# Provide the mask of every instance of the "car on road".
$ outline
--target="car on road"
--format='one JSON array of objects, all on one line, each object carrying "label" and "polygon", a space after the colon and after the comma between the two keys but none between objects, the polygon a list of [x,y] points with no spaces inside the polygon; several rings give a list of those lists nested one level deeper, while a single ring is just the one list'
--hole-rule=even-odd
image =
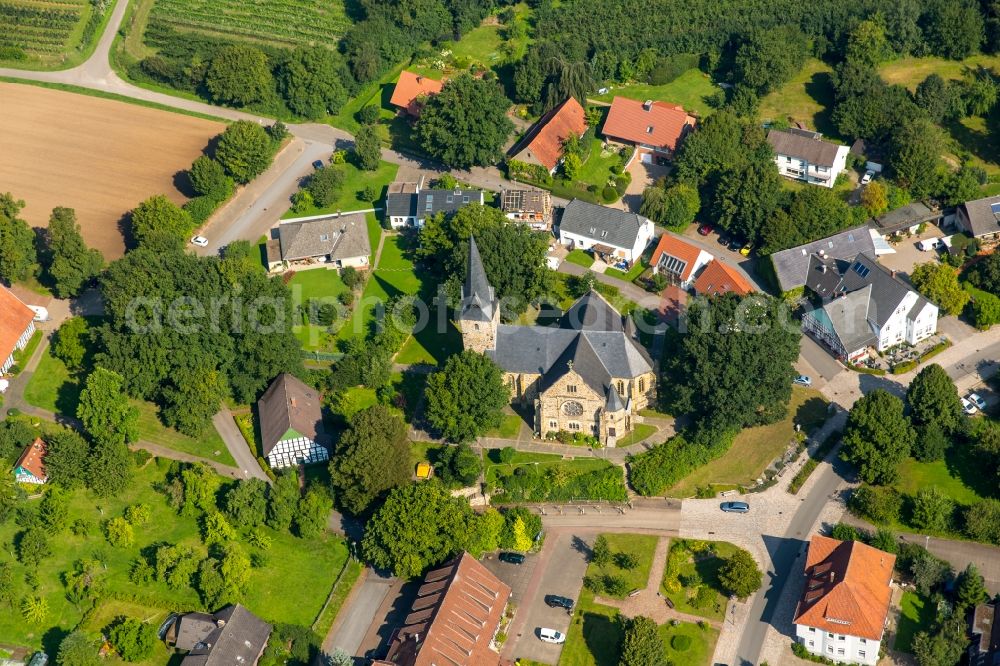
[{"label": "car on road", "polygon": [[967,398],[962,398],[961,402],[963,410],[967,415],[974,415],[979,411],[977,407],[971,402]]},{"label": "car on road", "polygon": [[742,256],[747,257],[750,255],[752,249],[751,245],[748,243],[741,248],[740,248],[739,252]]},{"label": "car on road", "polygon": [[713,230],[713,225],[706,223],[699,226],[697,232],[698,230],[699,235],[703,236],[707,236],[711,234]]},{"label": "car on road", "polygon": [[549,628],[539,628],[539,637],[542,641],[550,643],[560,644],[565,642],[565,635],[559,631]]},{"label": "car on road", "polygon": [[723,512],[740,513],[749,513],[750,508],[748,503],[740,501],[731,501],[727,502],[720,503],[720,508]]},{"label": "car on road", "polygon": [[987,405],[985,401],[978,393],[972,392],[967,396],[967,400],[976,406],[980,410],[985,411]]},{"label": "car on road", "polygon": [[867,170],[861,178],[860,183],[863,186],[868,184],[872,180],[876,173],[872,170]]},{"label": "car on road", "polygon": [[313,168],[318,170],[319,169],[323,168],[324,164],[323,164],[322,160],[316,160],[312,162],[312,164]]},{"label": "car on road", "polygon": [[191,243],[199,247],[208,247],[208,239],[200,235],[196,235],[191,239]]},{"label": "car on road", "polygon": [[798,375],[793,381],[793,383],[801,386],[808,387],[812,386],[812,381],[810,377],[805,375]]},{"label": "car on road", "polygon": [[501,552],[498,556],[499,560],[510,564],[519,565],[524,563],[525,559],[525,555],[520,553],[512,552]]},{"label": "car on road", "polygon": [[556,608],[557,607],[566,609],[568,611],[572,611],[574,604],[574,600],[558,595],[545,595],[544,600],[546,604],[550,607]]}]

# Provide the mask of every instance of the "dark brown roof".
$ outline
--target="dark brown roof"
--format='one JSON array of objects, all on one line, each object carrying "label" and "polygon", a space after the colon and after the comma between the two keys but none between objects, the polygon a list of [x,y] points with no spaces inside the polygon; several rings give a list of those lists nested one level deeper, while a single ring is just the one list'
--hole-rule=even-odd
[{"label": "dark brown roof", "polygon": [[384,663],[402,666],[498,666],[501,656],[490,647],[504,612],[511,590],[468,553],[464,554],[427,574],[403,626],[393,637]]},{"label": "dark brown roof", "polygon": [[994,654],[1000,657],[1000,626],[997,622],[996,604],[978,604],[975,609],[972,624],[972,633],[974,637],[973,648],[981,655]]},{"label": "dark brown roof", "polygon": [[[241,605],[237,604],[225,608],[211,616],[195,612],[194,624],[200,629],[204,628],[206,618],[210,618],[214,626],[211,632],[194,645],[181,663],[182,666],[254,666],[262,653],[270,636],[272,627]],[[178,633],[184,632],[183,623],[184,618],[180,618],[182,626]]]},{"label": "dark brown roof", "polygon": [[261,428],[263,454],[267,456],[274,447],[291,430],[316,442],[324,432],[323,428],[320,397],[317,391],[292,375],[284,373],[276,378],[258,402],[258,410]]},{"label": "dark brown roof", "polygon": [[780,130],[769,130],[767,137],[768,141],[778,155],[784,155],[805,160],[811,164],[833,167],[840,146],[802,133]]}]

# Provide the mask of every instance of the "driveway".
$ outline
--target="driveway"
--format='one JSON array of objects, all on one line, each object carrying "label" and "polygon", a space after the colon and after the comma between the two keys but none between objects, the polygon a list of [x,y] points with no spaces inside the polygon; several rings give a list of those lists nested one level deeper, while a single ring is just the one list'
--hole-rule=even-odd
[{"label": "driveway", "polygon": [[549,532],[542,550],[537,557],[536,567],[509,631],[509,637],[503,651],[503,656],[511,660],[524,657],[547,664],[558,664],[563,645],[544,643],[537,637],[537,630],[542,627],[551,628],[564,633],[568,631],[571,615],[561,608],[551,608],[544,603],[545,594],[556,594],[578,600],[587,566],[590,548],[599,530],[582,530],[554,530]]},{"label": "driveway", "polygon": [[[323,643],[323,649],[328,654],[339,648],[354,656],[364,656],[361,652],[362,644],[372,625],[376,622],[377,614],[397,582],[395,579],[381,576],[367,567],[363,572],[364,580],[355,587]],[[375,625],[374,630],[380,628]]]},{"label": "driveway", "polygon": [[813,387],[819,389],[842,372],[848,372],[829,352],[812,338],[807,335],[803,334],[800,343],[800,355],[794,366],[801,374],[809,375],[813,380]]},{"label": "driveway", "polygon": [[629,165],[627,171],[631,174],[632,179],[621,201],[621,206],[626,209],[638,213],[642,202],[642,194],[645,188],[655,183],[659,178],[667,176],[671,172],[671,167],[644,163],[636,156]]},{"label": "driveway", "polygon": [[244,478],[258,478],[269,484],[271,483],[269,478],[261,468],[256,458],[255,453],[248,444],[234,421],[233,416],[225,406],[213,417],[213,425],[225,443],[230,453],[233,457]]},{"label": "driveway", "polygon": [[908,282],[914,266],[924,263],[936,261],[938,256],[936,251],[920,251],[916,245],[917,241],[925,239],[941,237],[947,235],[935,225],[928,223],[923,234],[911,236],[892,246],[896,253],[881,255],[879,259],[880,263],[888,269],[896,271],[897,275]]}]

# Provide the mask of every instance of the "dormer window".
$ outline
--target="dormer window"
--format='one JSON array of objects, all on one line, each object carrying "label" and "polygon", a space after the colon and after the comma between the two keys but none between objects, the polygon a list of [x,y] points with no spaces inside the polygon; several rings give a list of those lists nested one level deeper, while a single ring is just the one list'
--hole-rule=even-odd
[{"label": "dormer window", "polygon": [[319,238],[320,242],[325,242],[329,240],[329,235],[327,234],[321,234]]},{"label": "dormer window", "polygon": [[652,134],[654,129],[653,126],[647,126],[646,131],[647,134]]}]

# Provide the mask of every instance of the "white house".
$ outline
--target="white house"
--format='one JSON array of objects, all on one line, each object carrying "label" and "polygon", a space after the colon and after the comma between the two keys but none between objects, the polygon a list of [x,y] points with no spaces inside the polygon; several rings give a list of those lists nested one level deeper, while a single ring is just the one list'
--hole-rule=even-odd
[{"label": "white house", "polygon": [[856,541],[842,541],[817,535],[810,542],[804,568],[806,583],[794,615],[795,637],[808,651],[840,663],[874,665],[878,662],[880,646],[887,620],[892,591],[891,586],[895,556]]},{"label": "white house", "polygon": [[839,174],[845,170],[849,147],[822,140],[820,133],[797,129],[781,130],[773,130],[768,131],[767,139],[775,153],[775,162],[781,175],[816,185],[832,188]]},{"label": "white house", "polygon": [[258,402],[258,411],[262,442],[262,452],[271,467],[275,469],[303,464],[329,460],[328,439],[323,426],[320,397],[317,391],[290,374],[284,373],[276,378]]},{"label": "white house", "polygon": [[465,205],[483,205],[484,197],[482,190],[457,188],[453,190],[433,189],[424,189],[420,183],[391,183],[388,188],[385,215],[393,229],[408,226],[422,227],[426,219],[438,213],[453,213]]},{"label": "white house", "polygon": [[805,286],[822,299],[822,305],[805,313],[802,319],[803,330],[830,348],[838,357],[854,361],[872,347],[881,352],[900,343],[915,344],[932,336],[937,329],[938,307],[921,296],[866,254],[860,253],[851,261],[835,260],[821,251],[811,256]]},{"label": "white house", "polygon": [[714,260],[713,255],[698,247],[686,242],[670,233],[664,233],[660,238],[656,247],[653,252],[650,264],[654,274],[664,274],[672,284],[676,284],[685,290],[690,289],[701,270]]},{"label": "white house", "polygon": [[574,198],[565,207],[559,227],[559,239],[561,243],[574,249],[590,250],[610,260],[623,259],[631,263],[637,261],[653,239],[655,231],[653,222],[637,214],[593,204]]},{"label": "white house", "polygon": [[34,319],[35,315],[34,311],[18,299],[11,291],[0,285],[0,374],[7,372],[14,364],[14,353],[25,348],[35,331]]}]

